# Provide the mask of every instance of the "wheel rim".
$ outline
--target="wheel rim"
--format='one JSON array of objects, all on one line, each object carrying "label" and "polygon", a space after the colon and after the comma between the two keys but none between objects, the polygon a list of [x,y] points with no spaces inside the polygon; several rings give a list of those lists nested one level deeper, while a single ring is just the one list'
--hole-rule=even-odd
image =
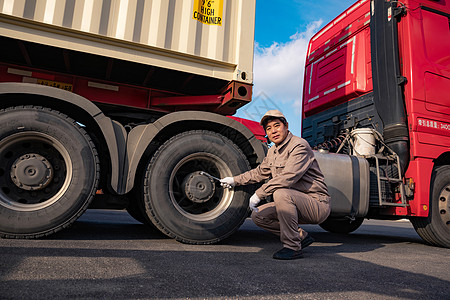
[{"label": "wheel rim", "polygon": [[438,198],[439,204],[439,214],[442,221],[442,223],[448,230],[450,227],[450,210],[449,205],[450,205],[449,201],[450,195],[450,184],[447,185],[447,186],[443,188]]},{"label": "wheel rim", "polygon": [[46,134],[38,132],[22,132],[11,135],[0,141],[0,205],[14,210],[23,211],[33,211],[45,208],[56,202],[65,192],[69,186],[72,176],[72,162],[69,154],[63,145],[56,139]]},{"label": "wheel rim", "polygon": [[215,219],[225,211],[231,203],[234,195],[234,190],[222,188],[218,182],[200,173],[202,171],[219,178],[227,176],[231,176],[231,171],[224,161],[218,157],[209,153],[196,153],[188,156],[181,160],[175,167],[171,173],[168,187],[169,191],[170,199],[175,208],[184,216],[195,221],[207,221]]}]

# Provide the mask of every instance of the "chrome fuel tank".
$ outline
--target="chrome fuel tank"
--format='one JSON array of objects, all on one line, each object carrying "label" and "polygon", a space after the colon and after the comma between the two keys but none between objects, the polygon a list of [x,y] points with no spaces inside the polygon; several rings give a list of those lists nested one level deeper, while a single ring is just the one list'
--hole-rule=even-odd
[{"label": "chrome fuel tank", "polygon": [[315,155],[325,179],[331,198],[331,217],[343,217],[347,216],[358,217],[363,217],[367,214],[369,206],[370,176],[368,161],[362,157],[332,153],[325,153],[314,151]]}]

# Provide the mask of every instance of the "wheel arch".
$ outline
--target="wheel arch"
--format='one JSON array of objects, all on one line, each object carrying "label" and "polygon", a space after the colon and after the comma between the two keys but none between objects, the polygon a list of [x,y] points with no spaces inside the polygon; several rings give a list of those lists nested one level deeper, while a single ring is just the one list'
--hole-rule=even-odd
[{"label": "wheel arch", "polygon": [[207,130],[221,134],[235,143],[243,152],[249,161],[251,167],[256,167],[263,159],[266,153],[266,148],[254,135],[246,126],[230,118],[220,115],[212,113],[200,111],[185,111],[171,113],[162,117],[153,123],[135,127],[129,134],[127,145],[127,164],[128,173],[126,177],[125,191],[129,192],[135,184],[136,176],[142,169],[144,164],[152,155],[160,145],[175,135],[186,131],[195,130]]},{"label": "wheel arch", "polygon": [[[0,83],[0,109],[14,106],[27,105],[32,105],[46,107],[53,109],[65,114],[89,129],[86,130],[93,140],[101,157],[106,154],[107,158],[100,158],[101,168],[101,183],[105,184],[117,193],[120,193],[120,176],[123,163],[120,162],[124,156],[126,137],[126,133],[124,127],[103,114],[103,113],[94,103],[83,97],[73,93],[59,89],[35,84],[25,83]],[[111,177],[106,179],[107,174]],[[107,170],[118,170],[112,172]]]},{"label": "wheel arch", "polygon": [[450,165],[450,151],[442,153],[439,157],[434,160],[433,159],[434,164],[434,168],[435,168],[442,165]]}]

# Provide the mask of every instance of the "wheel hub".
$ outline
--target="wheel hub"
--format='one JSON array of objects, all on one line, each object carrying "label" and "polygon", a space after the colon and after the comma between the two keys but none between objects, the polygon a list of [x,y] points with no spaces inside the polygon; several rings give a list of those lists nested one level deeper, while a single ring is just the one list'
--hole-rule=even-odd
[{"label": "wheel hub", "polygon": [[188,199],[195,203],[202,203],[206,202],[212,198],[215,192],[215,185],[213,180],[204,175],[200,175],[200,171],[192,173],[186,177],[183,184],[185,193]]},{"label": "wheel hub", "polygon": [[13,163],[10,174],[12,180],[16,186],[22,189],[31,191],[32,190],[39,190],[47,187],[50,183],[53,177],[53,170],[52,166],[48,160],[41,155],[33,153],[29,153],[21,156]]},{"label": "wheel hub", "polygon": [[449,200],[450,196],[450,185],[447,185],[441,192],[439,196],[439,212],[442,219],[443,223],[444,224],[448,226],[450,225],[450,215],[449,210],[450,204]]}]

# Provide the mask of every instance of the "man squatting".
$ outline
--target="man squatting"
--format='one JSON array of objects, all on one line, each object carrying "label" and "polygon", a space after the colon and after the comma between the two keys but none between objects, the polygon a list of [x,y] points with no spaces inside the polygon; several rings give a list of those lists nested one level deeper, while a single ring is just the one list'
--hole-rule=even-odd
[{"label": "man squatting", "polygon": [[[221,181],[222,186],[230,188],[236,185],[244,185],[257,183],[267,180],[251,197],[249,201],[249,206],[252,211],[252,219],[256,225],[279,236],[283,245],[282,249],[273,254],[273,258],[286,260],[303,258],[302,249],[310,245],[314,240],[306,231],[299,227],[299,224],[318,224],[324,221],[330,214],[330,197],[321,171],[310,146],[305,139],[293,135],[288,129],[288,123],[282,113],[277,110],[269,110],[262,118],[260,122],[269,138],[275,145],[269,148],[267,155],[258,167],[242,174],[232,177],[224,177]],[[260,201],[272,195],[273,201],[256,208]]]}]

